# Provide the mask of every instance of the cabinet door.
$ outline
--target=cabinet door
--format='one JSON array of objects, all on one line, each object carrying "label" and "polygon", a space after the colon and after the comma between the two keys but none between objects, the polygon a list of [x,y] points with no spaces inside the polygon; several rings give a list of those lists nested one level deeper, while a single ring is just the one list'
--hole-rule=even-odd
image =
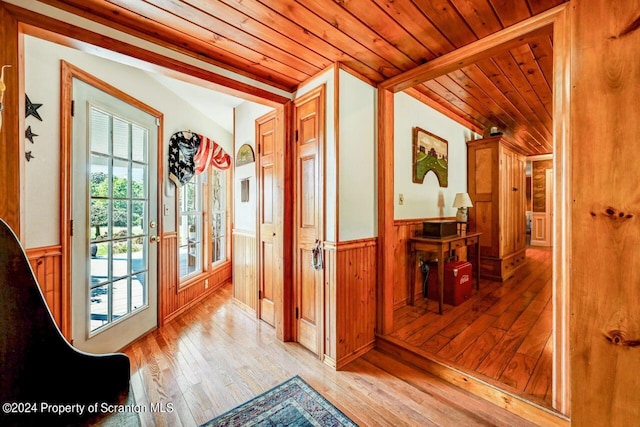
[{"label": "cabinet door", "polygon": [[519,189],[514,193],[515,199],[515,213],[513,218],[515,234],[514,248],[516,251],[525,248],[526,244],[526,191],[525,193],[526,180],[525,173],[526,161],[524,156],[518,155],[517,157],[515,175],[514,174],[515,179],[514,186]]},{"label": "cabinet door", "polygon": [[501,249],[500,256],[504,257],[524,247],[525,239],[525,230],[526,224],[524,183],[525,179],[524,174],[524,167],[525,165],[523,156],[502,146],[501,151],[501,181],[500,185],[501,199],[500,204],[501,222]]},{"label": "cabinet door", "polygon": [[481,252],[483,256],[492,257],[498,257],[500,248],[499,221],[499,203],[500,193],[498,184],[500,167],[498,146],[494,143],[480,143],[469,146],[468,157],[468,190],[474,205],[470,212],[470,229],[482,233],[480,240]]},{"label": "cabinet door", "polygon": [[501,165],[500,174],[500,184],[499,184],[500,198],[500,257],[510,254],[514,250],[513,235],[513,180],[513,173],[514,169],[513,162],[513,153],[501,145],[500,150],[500,161]]}]

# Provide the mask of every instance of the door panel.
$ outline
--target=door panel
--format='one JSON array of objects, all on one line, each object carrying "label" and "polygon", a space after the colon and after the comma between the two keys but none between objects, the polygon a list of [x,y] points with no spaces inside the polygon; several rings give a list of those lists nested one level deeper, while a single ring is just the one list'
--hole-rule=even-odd
[{"label": "door panel", "polygon": [[298,255],[301,260],[299,275],[300,279],[299,311],[298,330],[298,342],[317,354],[319,350],[318,347],[318,294],[318,288],[317,271],[311,267],[311,250],[301,249]]},{"label": "door panel", "polygon": [[323,241],[324,233],[322,219],[323,204],[322,199],[322,174],[321,169],[322,161],[324,118],[324,87],[320,87],[295,101],[295,125],[296,135],[294,172],[295,182],[294,206],[295,206],[294,295],[296,306],[296,341],[318,355],[322,353],[323,321],[322,317],[323,283],[323,271],[312,266],[312,249]]},{"label": "door panel", "polygon": [[307,228],[312,229],[310,233],[315,233],[317,225],[316,222],[317,216],[316,193],[316,184],[317,176],[315,168],[316,164],[316,155],[301,159],[301,163],[300,167],[301,173],[300,177],[301,193],[302,198],[300,201],[300,224],[302,228]]},{"label": "door panel", "polygon": [[273,187],[276,186],[274,160],[275,122],[275,113],[271,113],[257,120],[256,127],[256,140],[258,144],[258,162],[260,186],[259,199],[259,318],[275,327],[275,291],[274,287],[276,270],[275,270],[277,253],[274,248],[274,240],[277,236],[274,221],[276,214],[275,210],[276,204],[274,198],[277,190]]},{"label": "door panel", "polygon": [[72,221],[71,257],[72,337],[74,347],[96,353],[117,351],[157,325],[157,245],[151,242],[157,233],[157,187],[153,177],[157,176],[157,118],[138,108],[80,80],[73,78],[73,96],[76,106],[73,121],[72,162]]}]

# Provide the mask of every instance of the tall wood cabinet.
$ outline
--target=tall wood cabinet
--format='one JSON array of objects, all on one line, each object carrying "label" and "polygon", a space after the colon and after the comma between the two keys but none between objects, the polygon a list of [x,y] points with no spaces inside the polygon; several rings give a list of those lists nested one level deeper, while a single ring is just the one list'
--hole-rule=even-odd
[{"label": "tall wood cabinet", "polygon": [[482,232],[480,243],[481,252],[480,275],[484,278],[503,281],[512,276],[516,270],[524,264],[526,244],[525,236],[526,226],[525,155],[506,143],[502,137],[498,136],[467,142],[468,168],[468,191],[474,206],[469,209],[469,230]]}]

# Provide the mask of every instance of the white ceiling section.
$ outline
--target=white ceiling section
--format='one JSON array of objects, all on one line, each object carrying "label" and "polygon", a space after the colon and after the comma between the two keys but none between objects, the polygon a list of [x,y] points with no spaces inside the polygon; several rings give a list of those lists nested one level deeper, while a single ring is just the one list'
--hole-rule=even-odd
[{"label": "white ceiling section", "polygon": [[245,101],[239,98],[218,92],[193,84],[151,72],[147,72],[149,76],[183,99],[212,120],[229,132],[233,134],[234,118],[233,109]]}]

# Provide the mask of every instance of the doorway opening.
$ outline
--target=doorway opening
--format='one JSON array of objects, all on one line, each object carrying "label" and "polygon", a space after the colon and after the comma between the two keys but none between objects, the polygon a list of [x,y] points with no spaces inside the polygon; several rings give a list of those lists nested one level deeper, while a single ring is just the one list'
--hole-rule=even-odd
[{"label": "doorway opening", "polygon": [[[533,403],[530,408],[552,408],[567,415],[569,402],[567,375],[568,370],[567,311],[569,282],[566,231],[563,226],[569,213],[566,190],[567,175],[568,126],[564,118],[569,106],[565,91],[569,84],[568,64],[565,53],[570,48],[567,5],[556,8],[545,16],[539,16],[515,25],[505,31],[459,49],[452,55],[445,55],[409,73],[391,78],[379,86],[379,108],[381,116],[379,148],[383,159],[394,157],[394,108],[395,92],[413,91],[414,87],[450,74],[502,52],[508,51],[524,43],[524,38],[536,36],[552,27],[553,35],[553,71],[549,86],[554,90],[550,107],[551,130],[548,142],[554,155],[553,198],[554,211],[553,226],[554,250],[532,250],[530,258],[544,263],[547,276],[538,282],[536,278],[523,276],[519,279],[540,283],[551,300],[537,302],[539,313],[548,310],[551,321],[551,332],[545,331],[545,348],[552,348],[550,361],[546,362],[548,374],[546,380],[548,389],[543,402],[536,401],[502,384],[498,384],[461,368],[451,361],[441,359],[425,352],[423,365],[436,374],[461,385],[472,384],[470,390],[481,388],[484,397],[503,403],[506,399],[516,405]],[[392,335],[408,331],[398,328],[394,297],[394,276],[398,269],[393,250],[396,246],[397,232],[394,222],[394,172],[379,166],[379,229],[381,244],[381,258],[378,317],[378,328],[382,333],[380,344],[403,354],[408,358],[415,358],[415,348]],[[436,332],[443,336],[454,335],[454,326],[448,330],[449,322],[436,314],[432,322],[424,322],[430,328],[441,326]],[[529,363],[525,359],[509,362],[501,370],[501,374],[510,366]],[[524,235],[525,215],[522,211],[522,231]],[[530,293],[522,298],[537,298]],[[544,410],[539,412],[543,417],[548,413]],[[416,331],[413,335],[417,340],[420,336]],[[458,325],[458,332],[465,330]],[[470,330],[469,335],[476,338]],[[462,373],[464,381],[459,380]]]}]

